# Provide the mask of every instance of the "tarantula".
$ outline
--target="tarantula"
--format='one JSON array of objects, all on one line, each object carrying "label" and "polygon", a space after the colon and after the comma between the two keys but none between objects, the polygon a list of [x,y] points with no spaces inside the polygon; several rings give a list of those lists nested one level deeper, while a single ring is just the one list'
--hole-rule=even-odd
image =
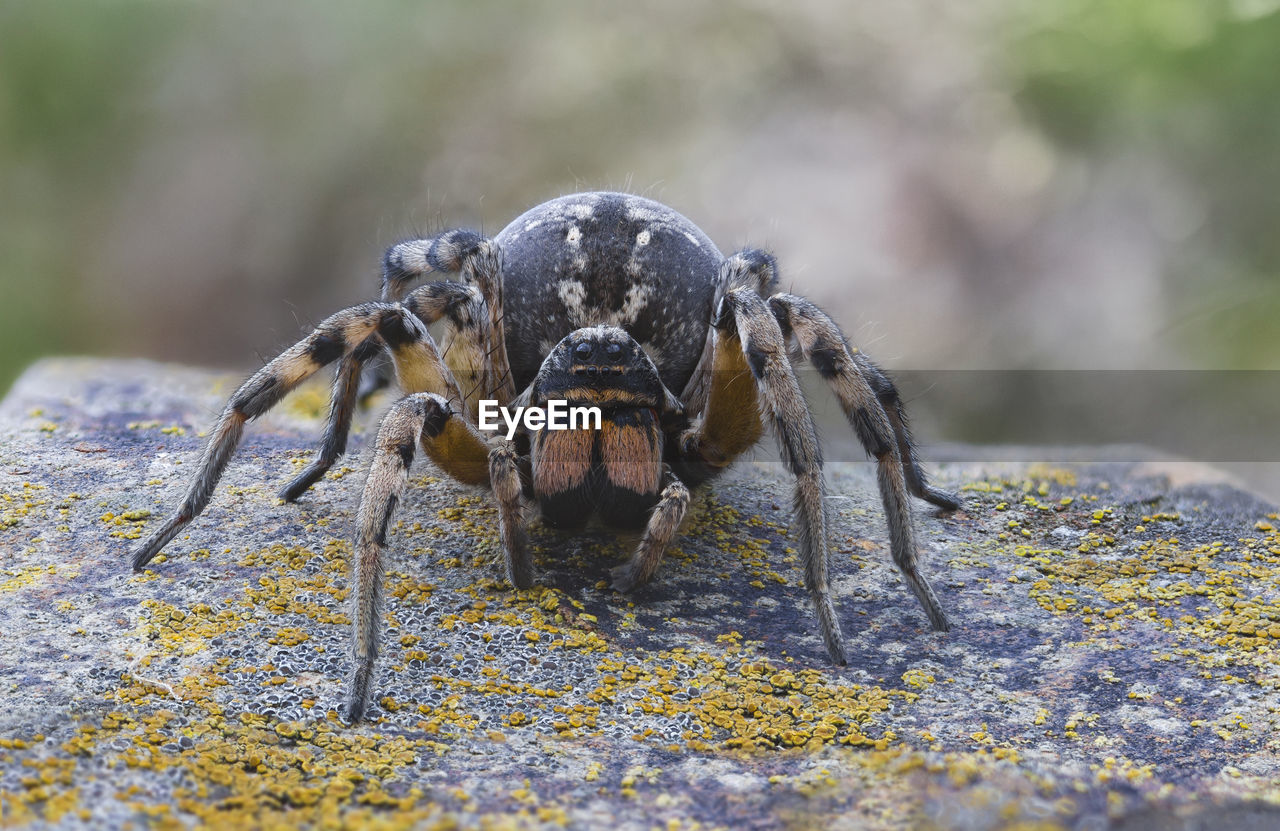
[{"label": "tarantula", "polygon": [[[713,478],[760,440],[767,420],[773,427],[782,459],[795,477],[794,520],[805,577],[830,660],[845,665],[847,656],[829,585],[822,457],[813,420],[791,363],[807,359],[829,384],[862,445],[875,458],[894,560],[936,630],[947,631],[949,622],[918,564],[909,493],[951,511],[958,498],[928,485],[914,452],[899,394],[888,377],[847,341],[830,317],[803,297],[775,292],[778,277],[774,258],[756,249],[724,257],[700,229],[674,210],[646,198],[616,193],[587,193],[557,198],[527,211],[490,240],[465,229],[397,243],[384,256],[382,299],[337,312],[247,380],[230,398],[209,437],[198,472],[178,510],[131,554],[138,571],[205,508],[249,421],[263,414],[305,379],[331,362],[338,363],[326,433],[315,460],[280,493],[287,502],[297,500],[343,453],[357,400],[377,382],[372,370],[388,351],[404,394],[382,418],[360,502],[353,571],[353,668],[341,714],[352,724],[363,718],[378,651],[384,545],[418,447],[444,472],[466,484],[488,486],[496,499],[507,577],[515,588],[528,588],[535,578],[525,528],[525,504],[536,502],[545,523],[556,528],[580,528],[593,512],[610,524],[644,530],[632,558],[611,571],[613,588],[625,592],[652,579],[687,510],[691,487]],[[557,401],[597,408],[603,418],[596,429],[515,431],[511,439],[478,428],[481,400],[538,409]],[[413,281],[432,272],[458,275],[410,290]],[[439,320],[445,327],[439,348],[426,327]]]}]

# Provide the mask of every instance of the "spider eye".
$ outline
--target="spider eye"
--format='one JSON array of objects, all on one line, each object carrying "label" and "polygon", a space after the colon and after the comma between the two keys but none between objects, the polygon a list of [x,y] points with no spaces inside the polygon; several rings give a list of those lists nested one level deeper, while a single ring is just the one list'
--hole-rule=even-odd
[{"label": "spider eye", "polygon": [[593,347],[591,343],[587,341],[581,341],[574,347],[574,353],[577,359],[584,361],[590,358],[593,352]]},{"label": "spider eye", "polygon": [[607,356],[612,359],[618,358],[622,352],[622,344],[612,342],[606,345],[605,351]]}]

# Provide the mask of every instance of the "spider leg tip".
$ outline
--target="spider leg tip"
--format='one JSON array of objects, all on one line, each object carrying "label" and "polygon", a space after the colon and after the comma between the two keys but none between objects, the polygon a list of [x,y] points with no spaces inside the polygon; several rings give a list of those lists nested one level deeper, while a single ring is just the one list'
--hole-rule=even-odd
[{"label": "spider leg tip", "polygon": [[963,508],[964,503],[958,494],[931,487],[926,487],[925,491],[921,496],[928,502],[936,506],[945,512],[953,512]]},{"label": "spider leg tip", "polygon": [[610,590],[625,594],[630,592],[637,586],[628,563],[610,570]]}]

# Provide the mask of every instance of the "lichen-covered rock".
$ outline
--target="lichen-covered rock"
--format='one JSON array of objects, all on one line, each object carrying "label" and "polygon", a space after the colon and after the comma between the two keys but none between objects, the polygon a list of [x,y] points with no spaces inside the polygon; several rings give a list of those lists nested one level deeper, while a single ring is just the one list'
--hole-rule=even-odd
[{"label": "lichen-covered rock", "polygon": [[359,450],[294,506],[273,495],[309,458],[325,407],[323,386],[307,387],[251,428],[211,506],[142,576],[128,571],[127,548],[178,503],[207,427],[237,379],[141,362],[41,362],[19,381],[0,409],[0,826],[270,826],[730,828],[1195,828],[1275,828],[1280,800],[1280,523],[1273,507],[1229,486],[1171,481],[1143,464],[937,466],[936,480],[964,494],[966,509],[948,517],[918,511],[923,559],[956,628],[934,635],[890,563],[870,466],[829,465],[834,582],[851,658],[848,668],[831,668],[819,641],[788,529],[789,485],[779,464],[749,463],[702,494],[655,583],[629,597],[608,591],[604,578],[634,542],[603,529],[566,537],[534,526],[538,587],[515,593],[499,579],[495,514],[486,493],[458,487],[421,462],[391,536],[386,635],[368,724],[347,729],[335,717],[348,654],[347,577],[350,527],[363,476]]}]

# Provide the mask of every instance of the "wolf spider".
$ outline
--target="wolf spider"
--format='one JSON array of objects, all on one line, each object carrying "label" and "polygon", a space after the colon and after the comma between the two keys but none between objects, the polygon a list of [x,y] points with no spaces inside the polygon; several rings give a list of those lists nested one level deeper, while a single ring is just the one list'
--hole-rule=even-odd
[{"label": "wolf spider", "polygon": [[[490,487],[496,501],[507,576],[514,588],[528,588],[535,578],[524,523],[525,503],[535,502],[551,527],[579,528],[593,512],[613,525],[644,529],[631,560],[611,571],[613,588],[626,592],[652,579],[687,510],[691,488],[719,474],[761,438],[766,420],[773,426],[782,459],[794,477],[794,522],[808,590],[831,661],[846,664],[843,637],[829,590],[827,530],[821,448],[791,362],[808,359],[829,385],[863,446],[875,459],[894,561],[938,632],[950,625],[918,563],[909,493],[949,511],[958,507],[957,497],[930,486],[915,456],[899,394],[887,376],[849,343],[827,314],[800,296],[775,292],[778,277],[773,257],[756,249],[725,257],[691,221],[655,201],[618,193],[588,193],[556,198],[523,214],[490,240],[463,229],[395,244],[385,254],[382,299],[340,311],[254,374],[232,395],[211,433],[198,470],[178,511],[132,553],[138,571],[205,508],[243,433],[245,423],[263,414],[297,385],[329,363],[338,362],[327,429],[315,460],[280,493],[288,502],[298,499],[343,453],[357,400],[380,382],[375,367],[388,352],[404,394],[382,418],[358,512],[353,578],[353,666],[342,715],[354,723],[365,713],[378,648],[384,547],[417,447],[458,482]],[[601,409],[600,429],[520,431],[513,440],[477,429],[479,401],[543,409],[551,399]],[[457,276],[411,289],[413,281],[433,271]],[[439,348],[426,326],[443,321],[443,341]]]}]

